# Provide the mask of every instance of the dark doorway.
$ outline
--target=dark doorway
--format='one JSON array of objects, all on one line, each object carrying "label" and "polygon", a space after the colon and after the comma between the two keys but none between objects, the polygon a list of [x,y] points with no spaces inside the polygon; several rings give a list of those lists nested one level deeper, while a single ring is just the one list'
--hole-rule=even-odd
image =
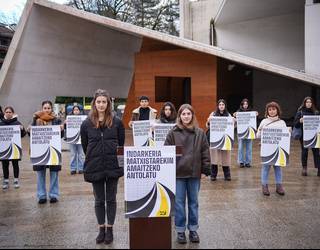
[{"label": "dark doorway", "polygon": [[253,106],[253,70],[243,65],[238,64],[224,59],[218,59],[218,90],[217,88],[218,99],[224,98],[227,101],[228,105],[229,112],[235,112],[239,108],[241,101],[245,98],[249,99]]},{"label": "dark doorway", "polygon": [[155,92],[156,102],[165,102],[169,101],[173,103],[176,107],[178,109],[183,104],[187,104],[185,103],[191,104],[191,78],[189,77],[155,77]]}]

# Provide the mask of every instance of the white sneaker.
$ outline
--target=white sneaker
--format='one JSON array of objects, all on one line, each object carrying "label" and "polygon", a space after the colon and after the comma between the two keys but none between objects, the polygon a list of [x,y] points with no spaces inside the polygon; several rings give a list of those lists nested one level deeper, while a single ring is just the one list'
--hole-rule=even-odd
[{"label": "white sneaker", "polygon": [[14,184],[14,188],[17,189],[21,188],[20,187],[19,183],[19,179],[14,179],[14,183],[12,184]]},{"label": "white sneaker", "polygon": [[9,189],[9,180],[5,179],[3,182],[3,186],[2,187],[4,190]]}]

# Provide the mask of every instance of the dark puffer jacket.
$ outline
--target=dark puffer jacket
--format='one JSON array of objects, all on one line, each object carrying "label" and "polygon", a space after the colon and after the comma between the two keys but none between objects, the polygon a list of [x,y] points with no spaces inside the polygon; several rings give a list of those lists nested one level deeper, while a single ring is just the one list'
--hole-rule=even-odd
[{"label": "dark puffer jacket", "polygon": [[[19,122],[17,117],[11,118],[13,119],[8,120],[3,117],[4,118],[0,120],[0,126],[14,126],[16,125],[21,126],[23,125]],[[22,130],[21,128],[21,137],[24,137],[26,135],[26,131],[24,127]]]},{"label": "dark puffer jacket", "polygon": [[206,135],[202,129],[196,128],[193,130],[186,129],[182,129],[177,126],[172,130],[170,131],[165,141],[165,145],[171,145],[182,146],[182,156],[177,165],[177,178],[201,178],[201,174],[210,175],[210,158],[209,145],[206,139]]},{"label": "dark puffer jacket", "polygon": [[125,130],[122,122],[119,118],[115,117],[113,119],[113,124],[111,128],[96,128],[88,117],[82,124],[81,129],[81,140],[83,149],[86,156],[84,167],[84,175],[85,181],[92,183],[94,182],[98,182],[107,178],[119,178],[123,176],[124,172],[123,168],[120,168],[118,163],[117,156],[117,146],[124,146],[125,138]]}]

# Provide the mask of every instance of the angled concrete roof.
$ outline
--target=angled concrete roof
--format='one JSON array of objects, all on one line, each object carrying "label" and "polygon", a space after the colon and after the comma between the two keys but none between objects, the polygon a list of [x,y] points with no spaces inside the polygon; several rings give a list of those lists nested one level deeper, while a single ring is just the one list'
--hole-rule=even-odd
[{"label": "angled concrete roof", "polygon": [[216,26],[238,22],[242,22],[254,19],[265,18],[271,16],[278,16],[288,14],[295,12],[300,12],[304,13],[305,0],[269,0],[265,1],[261,0],[224,0],[220,7],[220,9],[215,19],[215,24]]},{"label": "angled concrete roof", "polygon": [[[52,11],[57,11],[60,15],[64,14],[65,15],[72,16],[110,28],[137,38],[141,38],[146,37],[158,40],[185,48],[213,55],[267,71],[318,85],[320,85],[320,79],[315,76],[310,75],[283,67],[252,58],[215,47],[206,45],[189,40],[165,34],[118,21],[83,11],[78,10],[74,8],[50,2],[46,0],[29,0],[25,8],[23,15],[12,44],[10,48],[10,53],[7,60],[5,60],[4,68],[0,75],[0,89],[3,83],[9,67],[21,37],[23,31],[28,21],[31,11],[34,6],[39,6],[47,8]],[[297,10],[300,6],[300,0],[294,0],[292,5],[292,0],[282,0],[287,5],[289,9]],[[279,4],[278,0],[268,0],[268,6],[270,1],[276,2]],[[248,1],[251,3],[253,0]]]},{"label": "angled concrete roof", "polygon": [[27,3],[11,44],[0,74],[0,99],[1,105],[14,105],[18,113],[22,114],[22,121],[30,121],[30,114],[38,108],[43,99],[52,99],[56,96],[91,96],[94,89],[101,88],[106,88],[113,97],[127,97],[132,80],[134,69],[134,63],[135,53],[140,52],[143,38],[149,38],[180,47],[220,57],[266,71],[320,86],[320,78],[300,72],[211,46],[154,31],[82,11],[63,5],[56,4],[45,0],[29,0]]}]

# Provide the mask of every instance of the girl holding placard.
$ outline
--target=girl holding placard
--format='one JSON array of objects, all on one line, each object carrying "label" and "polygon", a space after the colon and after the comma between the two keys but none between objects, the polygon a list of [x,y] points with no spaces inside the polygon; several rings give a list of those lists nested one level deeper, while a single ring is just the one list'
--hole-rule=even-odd
[{"label": "girl holding placard", "polygon": [[[111,99],[105,90],[97,90],[92,101],[92,108],[87,119],[82,123],[81,130],[81,138],[83,149],[86,155],[84,170],[84,175],[85,181],[92,183],[95,199],[95,210],[97,219],[99,226],[99,234],[96,240],[97,245],[103,243],[110,244],[113,242],[113,226],[116,218],[117,204],[116,198],[119,178],[123,176],[124,172],[123,168],[120,168],[117,158],[117,146],[124,146],[125,138],[125,130],[121,120],[113,115]],[[106,211],[108,224],[106,227]]]},{"label": "girl holding placard", "polygon": [[[230,168],[231,164],[231,151],[216,149],[210,148],[211,162],[211,178],[212,182],[217,180],[218,170],[218,166],[220,165],[223,167],[224,177],[226,181],[231,181],[231,172]],[[207,121],[207,128],[210,129],[210,120],[214,117],[231,117],[231,115],[228,111],[227,108],[227,104],[225,100],[222,99],[218,101],[217,106],[217,110],[211,113]]]},{"label": "girl holding placard", "polygon": [[[78,170],[78,174],[83,174],[83,170],[85,157],[84,154],[83,149],[81,144],[69,144],[70,146],[71,158],[70,165],[71,171],[71,175],[75,175],[77,172]],[[83,115],[83,113],[80,108],[80,106],[75,105],[72,109],[72,111],[70,115],[75,116]],[[65,124],[65,130],[67,127],[65,122]]]},{"label": "girl holding placard", "polygon": [[[10,161],[11,161],[13,166],[14,172],[14,181],[13,183],[15,188],[17,189],[20,187],[19,182],[19,162],[21,159],[17,160],[4,160],[2,162],[4,181],[3,179],[3,189],[8,189],[9,187],[9,165]],[[11,107],[6,107],[4,110],[4,115],[2,119],[0,121],[0,126],[13,126],[17,125],[20,126],[21,130],[21,137],[24,137],[26,134],[25,128],[23,126],[18,120],[17,115],[15,115],[14,109]]]},{"label": "girl holding placard", "polygon": [[[44,204],[47,202],[46,179],[46,169],[49,168],[50,172],[50,188],[49,193],[50,203],[57,203],[60,195],[59,186],[59,178],[58,174],[61,169],[61,165],[47,166],[49,165],[43,166],[35,165],[37,166],[33,166],[33,170],[37,172],[37,195],[39,204]],[[63,136],[64,126],[61,121],[61,120],[57,118],[53,111],[53,105],[51,101],[44,101],[42,104],[42,110],[37,112],[33,116],[33,121],[31,126],[47,126],[60,125],[62,131],[61,136]],[[30,128],[28,130],[30,133]]]},{"label": "girl holding placard", "polygon": [[[238,162],[240,166],[240,168],[244,168],[245,167],[250,168],[252,163],[252,150],[253,140],[251,139],[238,139]],[[249,104],[249,100],[247,99],[243,99],[238,110],[234,115],[235,119],[236,118],[238,113],[241,112],[250,112],[252,111]]]},{"label": "girl holding placard", "polygon": [[177,234],[177,240],[179,244],[186,244],[187,242],[185,232],[187,228],[186,201],[188,197],[189,216],[188,221],[189,238],[192,243],[199,243],[200,239],[197,231],[199,227],[199,204],[198,199],[200,188],[201,174],[210,175],[210,163],[209,146],[204,131],[199,128],[193,107],[189,103],[181,106],[178,112],[177,125],[169,133],[166,140],[165,145],[171,145],[182,146],[183,150],[182,156],[177,165],[177,171],[175,215],[175,223]]},{"label": "girl holding placard", "polygon": [[[307,172],[308,154],[309,149],[304,147],[303,136],[303,116],[310,116],[319,115],[319,112],[315,106],[313,99],[310,97],[306,97],[297,112],[294,123],[295,128],[300,129],[301,129],[301,136],[300,140],[301,146],[301,156],[302,168],[303,168],[302,172],[302,176],[308,176]],[[314,162],[315,168],[318,168],[318,176],[320,176],[320,159],[319,148],[312,148],[313,158],[314,156]]]},{"label": "girl holding placard", "polygon": [[[265,128],[280,128],[287,127],[285,122],[284,121],[280,119],[281,115],[281,109],[278,103],[274,102],[273,102],[266,104],[265,118],[261,123],[258,129],[257,137],[261,139],[262,131]],[[270,196],[269,188],[268,186],[269,180],[269,176],[270,168],[273,166],[268,165],[264,165],[263,164],[261,173],[262,187],[262,191],[265,196]],[[276,192],[280,195],[285,195],[285,192],[282,185],[283,179],[282,168],[279,166],[274,166],[276,185]]]}]

